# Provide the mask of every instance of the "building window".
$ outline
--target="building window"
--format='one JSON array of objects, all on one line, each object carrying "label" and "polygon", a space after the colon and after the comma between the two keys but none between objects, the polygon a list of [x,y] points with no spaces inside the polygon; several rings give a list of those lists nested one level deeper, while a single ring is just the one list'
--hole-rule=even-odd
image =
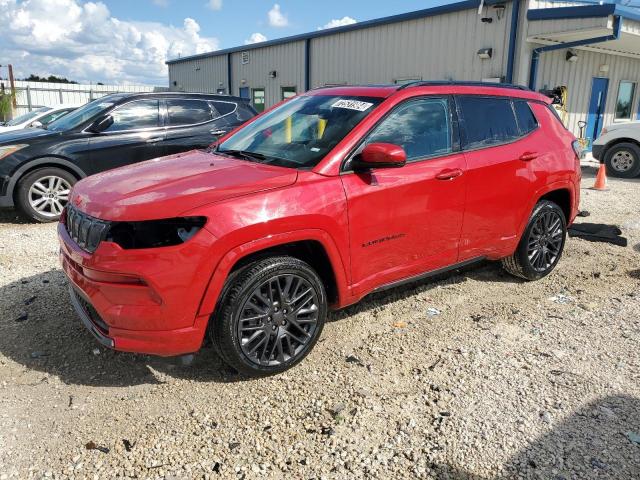
[{"label": "building window", "polygon": [[619,85],[618,94],[615,107],[615,120],[631,120],[632,114],[632,108],[636,85],[634,82],[625,81],[621,81]]},{"label": "building window", "polygon": [[294,97],[296,94],[296,89],[295,85],[290,87],[281,87],[281,96],[282,100],[285,100]]},{"label": "building window", "polygon": [[252,102],[255,109],[259,113],[265,111],[265,90],[262,88],[256,88],[252,90]]}]

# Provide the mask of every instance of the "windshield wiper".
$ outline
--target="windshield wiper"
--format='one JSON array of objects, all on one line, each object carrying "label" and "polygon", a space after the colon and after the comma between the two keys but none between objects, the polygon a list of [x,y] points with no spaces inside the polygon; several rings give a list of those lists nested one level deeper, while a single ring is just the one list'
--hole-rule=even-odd
[{"label": "windshield wiper", "polygon": [[268,157],[260,153],[246,151],[240,150],[217,150],[216,153],[225,154],[232,156],[243,158],[248,160],[257,161],[262,161],[267,159]]}]

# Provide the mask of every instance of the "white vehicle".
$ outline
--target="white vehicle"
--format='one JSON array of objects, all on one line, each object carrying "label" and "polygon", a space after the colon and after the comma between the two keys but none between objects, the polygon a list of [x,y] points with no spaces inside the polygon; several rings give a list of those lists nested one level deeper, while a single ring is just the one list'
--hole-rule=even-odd
[{"label": "white vehicle", "polygon": [[640,121],[631,121],[633,122],[616,123],[603,128],[600,136],[593,142],[592,153],[595,158],[606,164],[607,168],[607,173],[613,176],[625,178],[632,178],[640,175]]},{"label": "white vehicle", "polygon": [[0,133],[35,127],[42,127],[74,110],[80,106],[79,104],[66,104],[53,107],[38,107],[3,124],[0,124]]}]

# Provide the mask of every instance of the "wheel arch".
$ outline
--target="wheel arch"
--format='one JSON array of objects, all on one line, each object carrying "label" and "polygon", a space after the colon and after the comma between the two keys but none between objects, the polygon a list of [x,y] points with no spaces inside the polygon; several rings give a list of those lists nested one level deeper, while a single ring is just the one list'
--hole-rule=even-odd
[{"label": "wheel arch", "polygon": [[16,187],[22,178],[26,175],[38,169],[50,167],[62,169],[73,175],[78,179],[86,178],[87,174],[67,158],[47,156],[33,159],[22,165],[12,174],[11,179],[7,188],[7,195],[14,199],[15,204],[15,195],[17,191]]},{"label": "wheel arch", "polygon": [[273,235],[235,247],[222,257],[216,266],[200,306],[199,315],[213,314],[223,294],[226,283],[230,276],[244,266],[264,257],[286,254],[299,259],[309,264],[318,274],[325,285],[328,299],[331,305],[339,306],[347,303],[348,289],[347,271],[337,247],[329,234],[322,230],[314,229],[309,229]]},{"label": "wheel arch", "polygon": [[604,157],[609,150],[617,145],[621,143],[631,143],[635,145],[640,148],[640,140],[632,137],[622,136],[624,137],[618,137],[611,140],[605,144],[602,154],[602,161],[604,161]]}]

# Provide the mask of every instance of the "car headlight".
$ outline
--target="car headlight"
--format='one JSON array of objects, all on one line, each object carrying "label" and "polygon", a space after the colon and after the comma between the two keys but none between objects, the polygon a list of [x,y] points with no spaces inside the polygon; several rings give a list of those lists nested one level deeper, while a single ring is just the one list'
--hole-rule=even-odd
[{"label": "car headlight", "polygon": [[0,159],[1,159],[19,150],[28,146],[28,144],[16,144],[14,145],[0,146]]},{"label": "car headlight", "polygon": [[192,238],[206,223],[206,217],[182,217],[178,218],[131,222],[112,222],[104,240],[114,242],[124,249],[138,249],[164,247],[182,244]]}]

